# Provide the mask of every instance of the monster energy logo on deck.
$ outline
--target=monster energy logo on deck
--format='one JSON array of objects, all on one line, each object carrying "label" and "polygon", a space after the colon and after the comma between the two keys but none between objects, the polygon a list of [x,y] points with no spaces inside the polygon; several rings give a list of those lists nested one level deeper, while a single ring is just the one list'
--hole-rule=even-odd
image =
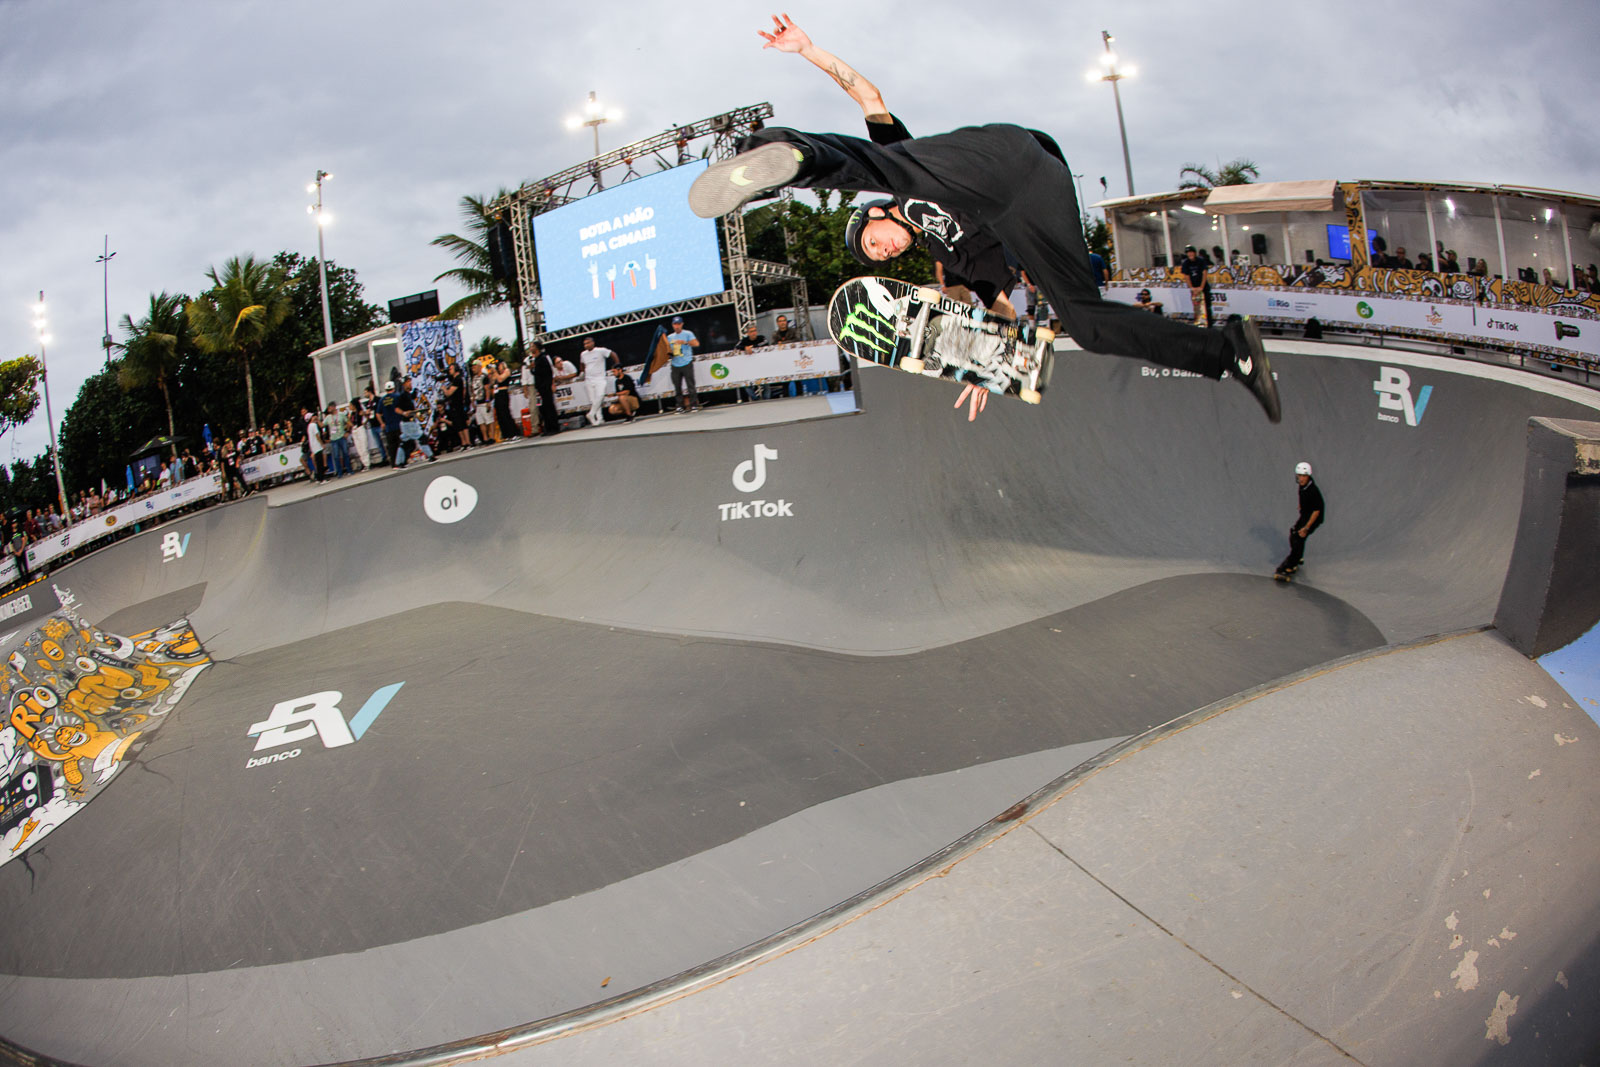
[{"label": "monster energy logo on deck", "polygon": [[839,342],[854,341],[873,351],[887,354],[893,351],[895,343],[894,323],[864,303],[857,302],[846,319],[839,335]]}]

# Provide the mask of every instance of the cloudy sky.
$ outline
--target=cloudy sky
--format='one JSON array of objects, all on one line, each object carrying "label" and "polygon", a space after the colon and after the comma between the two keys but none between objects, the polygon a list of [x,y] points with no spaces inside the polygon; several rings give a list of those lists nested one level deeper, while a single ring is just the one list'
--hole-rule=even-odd
[{"label": "cloudy sky", "polygon": [[[206,269],[237,253],[317,252],[304,189],[318,168],[328,170],[328,257],[357,270],[373,303],[427,289],[452,262],[428,241],[458,228],[457,201],[464,194],[487,195],[583,161],[592,144],[588,130],[570,134],[561,122],[594,90],[624,113],[601,133],[605,149],[737,106],[771,101],[779,125],[857,133],[860,114],[829,80],[798,58],[762,50],[756,31],[771,24],[767,7],[716,0],[615,0],[601,5],[399,0],[0,0],[0,359],[37,351],[30,309],[42,288],[49,304],[52,401],[58,418],[103,359],[102,239],[111,235],[110,320],[144,310],[153,291],[198,292]],[[1107,28],[1138,75],[1122,85],[1137,190],[1173,189],[1181,166],[1249,156],[1266,179],[1365,178],[1468,180],[1600,193],[1600,152],[1590,115],[1600,92],[1600,2],[1567,0],[1530,7],[1472,0],[1448,6],[1350,0],[1339,6],[1244,1],[1028,2],[986,7],[936,0],[912,6],[830,2],[788,10],[814,38],[872,78],[914,133],[977,122],[1016,121],[1054,134],[1094,200],[1103,174],[1114,196],[1125,192],[1111,89],[1086,79]],[[0,440],[0,461],[30,457],[48,446],[43,408],[31,423]],[[466,324],[466,337],[512,332],[499,316]]]}]

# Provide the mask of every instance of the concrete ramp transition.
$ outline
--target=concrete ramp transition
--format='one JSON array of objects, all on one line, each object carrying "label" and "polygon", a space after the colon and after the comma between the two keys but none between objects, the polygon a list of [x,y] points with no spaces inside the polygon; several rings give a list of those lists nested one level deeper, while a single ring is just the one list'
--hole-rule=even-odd
[{"label": "concrete ramp transition", "polygon": [[[1170,866],[1174,902],[1192,881],[1251,906],[1276,939],[1302,921],[1294,886],[1213,876],[1193,849],[1258,831],[1280,855],[1309,824],[1287,820],[1250,832],[1229,820],[1286,806],[1284,775],[1311,775],[1325,748],[1329,779],[1302,796],[1341,797],[1374,842],[1408,772],[1386,738],[1330,726],[1283,731],[1307,681],[1439,636],[1488,627],[1514,591],[1529,419],[1596,420],[1600,393],[1507,369],[1418,355],[1285,341],[1272,347],[1286,414],[1271,427],[1243,389],[1088,353],[1064,351],[1042,407],[1000,401],[969,426],[941,385],[877,367],[856,372],[859,411],[719,429],[715,410],[629,437],[594,431],[477,452],[319,492],[248,498],[127,539],[59,570],[37,589],[108,634],[152,632],[186,619],[211,663],[90,804],[0,867],[0,1035],[39,1056],[78,1063],[320,1063],[434,1050],[434,1063],[484,1052],[475,1035],[599,1062],[639,1055],[626,1027],[591,1046],[549,1041],[707,985],[888,905],[938,867],[983,854],[1049,806],[1056,848],[1094,853],[1081,878],[1130,899],[1126,884]],[[1270,579],[1295,513],[1294,463],[1311,461],[1330,513],[1293,585]],[[1255,996],[1342,1057],[1362,1042],[1359,1004],[1321,1026],[1271,991],[1285,973],[1263,971]],[[1577,710],[1577,722],[1515,726],[1576,740],[1561,781],[1582,782],[1600,737]],[[1353,844],[1326,872],[1356,902],[1385,890],[1363,880],[1380,862]],[[1139,929],[1154,955],[1191,960],[1153,898]],[[1422,822],[1388,814],[1426,852],[1437,834],[1466,834],[1448,803]],[[1402,896],[1451,872],[1409,869],[1387,842],[1381,863]],[[1074,777],[1109,767],[1087,822],[1072,815]],[[1268,693],[1288,711],[1249,730],[1232,711]],[[700,1025],[719,1033],[753,1007],[709,998]],[[1465,1050],[1458,1019],[1479,1010],[1463,989],[1436,1025]],[[735,1058],[737,1050],[679,1042],[663,1062]],[[1066,968],[1091,1000],[1109,978],[1087,957]],[[1556,915],[1518,944],[1559,946],[1572,925]],[[1526,659],[1465,655],[1508,685]],[[844,1046],[872,1049],[869,1022],[838,1021]],[[1555,540],[1575,560],[1589,535],[1575,517]],[[1372,684],[1415,692],[1419,675],[1374,672]],[[1189,979],[1164,988],[1200,1021]],[[1503,719],[1489,711],[1470,743],[1487,746]],[[1282,766],[1241,755],[1270,736]],[[1158,1048],[1131,1034],[1126,1054],[1154,1063]],[[1563,808],[1594,804],[1594,787],[1575,783]],[[1236,949],[1247,933],[1241,917],[1222,938]],[[1239,1061],[1222,1038],[1207,1062]],[[1565,629],[1587,609],[1563,600]],[[1528,872],[1554,860],[1530,846]],[[1172,787],[1197,772],[1210,790]]]}]

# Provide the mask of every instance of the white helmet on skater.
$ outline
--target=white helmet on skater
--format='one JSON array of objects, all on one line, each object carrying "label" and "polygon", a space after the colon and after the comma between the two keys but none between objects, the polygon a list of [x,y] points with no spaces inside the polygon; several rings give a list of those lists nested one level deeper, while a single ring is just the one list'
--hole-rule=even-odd
[{"label": "white helmet on skater", "polygon": [[1301,475],[1312,476],[1312,468],[1309,462],[1302,461],[1296,464],[1294,472],[1297,476]]}]

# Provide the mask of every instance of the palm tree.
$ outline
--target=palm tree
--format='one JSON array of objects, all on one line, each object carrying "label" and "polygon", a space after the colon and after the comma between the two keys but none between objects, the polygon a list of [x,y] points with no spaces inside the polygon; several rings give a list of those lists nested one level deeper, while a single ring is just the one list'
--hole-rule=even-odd
[{"label": "palm tree", "polygon": [[236,355],[243,364],[249,425],[252,430],[257,427],[250,362],[263,341],[288,315],[291,305],[285,291],[285,279],[281,271],[248,255],[227,260],[220,273],[213,267],[206,272],[214,287],[187,304],[185,311],[196,346],[205,352]]},{"label": "palm tree", "polygon": [[118,368],[118,382],[125,392],[144,387],[154,382],[160,387],[167,413],[170,439],[177,437],[168,382],[176,374],[181,357],[179,349],[188,343],[189,325],[184,313],[185,297],[164,292],[150,295],[149,309],[144,318],[135,323],[129,314],[123,316],[119,325],[126,338],[118,347],[124,352]]},{"label": "palm tree", "polygon": [[508,350],[509,346],[498,336],[491,335],[481,338],[473,344],[467,354],[469,367],[475,364],[481,359],[506,360],[510,363],[512,354]]},{"label": "palm tree", "polygon": [[467,235],[447,234],[434,238],[430,244],[449,250],[461,265],[443,272],[435,277],[434,281],[449,280],[468,290],[467,294],[441,311],[441,319],[469,319],[501,306],[512,307],[518,356],[525,350],[521,319],[516,310],[522,299],[515,277],[502,281],[494,276],[489,248],[489,235],[500,221],[489,206],[509,194],[503,187],[493,198],[488,199],[467,195],[460,199],[459,210]]},{"label": "palm tree", "polygon": [[1201,165],[1187,163],[1180,170],[1180,189],[1207,189],[1222,186],[1250,184],[1260,177],[1259,166],[1247,158],[1240,157],[1220,166],[1216,172]]}]

